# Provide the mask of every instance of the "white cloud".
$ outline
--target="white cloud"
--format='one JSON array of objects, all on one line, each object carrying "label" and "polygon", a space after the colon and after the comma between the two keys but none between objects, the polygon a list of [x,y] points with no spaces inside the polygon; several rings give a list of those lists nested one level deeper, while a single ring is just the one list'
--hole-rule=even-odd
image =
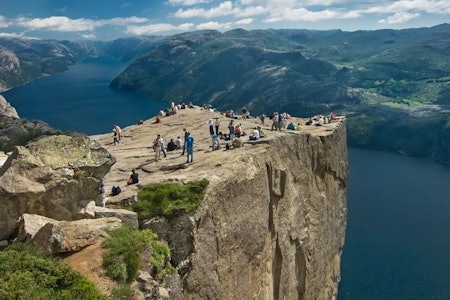
[{"label": "white cloud", "polygon": [[15,25],[26,28],[29,30],[47,30],[63,32],[78,32],[93,31],[97,28],[107,25],[124,26],[131,24],[137,24],[147,22],[149,19],[136,17],[124,18],[117,18],[101,20],[82,19],[73,19],[63,16],[54,16],[46,18],[36,18],[32,19],[26,18],[19,18],[15,20]]},{"label": "white cloud", "polygon": [[230,23],[209,22],[205,23],[203,23],[196,26],[197,29],[199,30],[212,29],[219,30],[223,30],[230,29],[232,26],[232,24]]},{"label": "white cloud", "polygon": [[254,20],[253,18],[245,18],[247,19],[242,19],[235,22],[236,25],[247,25],[251,24]]},{"label": "white cloud", "polygon": [[27,18],[18,18],[16,23],[18,26],[26,28],[32,30],[50,30],[66,32],[87,31],[91,31],[100,26],[98,21],[94,21],[86,19],[76,19],[74,20],[64,16],[55,16],[51,17],[42,19],[38,18],[31,19]]},{"label": "white cloud", "polygon": [[1,15],[0,16],[0,28],[4,28],[8,27],[8,23],[5,17]]},{"label": "white cloud", "polygon": [[0,32],[0,37],[8,37],[19,38],[23,38],[23,33],[17,34],[19,33],[4,33]]},{"label": "white cloud", "polygon": [[393,15],[388,17],[388,18],[380,20],[378,23],[383,24],[395,24],[404,23],[412,19],[419,17],[421,15],[418,13],[398,12]]},{"label": "white cloud", "polygon": [[270,11],[271,10],[263,6],[249,6],[251,7],[246,7],[242,9],[240,8],[238,8],[234,9],[234,13],[236,17],[248,17],[267,14]]},{"label": "white cloud", "polygon": [[186,31],[191,30],[194,26],[195,25],[191,23],[187,23],[181,24],[176,26],[171,24],[165,23],[160,23],[158,24],[153,24],[137,26],[137,25],[128,26],[125,32],[125,33],[129,34],[138,35],[148,35],[161,33],[165,33],[173,31]]},{"label": "white cloud", "polygon": [[191,6],[194,5],[205,3],[208,3],[212,1],[206,0],[170,0],[167,2],[171,5]]},{"label": "white cloud", "polygon": [[275,22],[284,21],[297,21],[316,22],[325,20],[338,19],[343,19],[356,18],[360,16],[360,14],[356,12],[345,12],[343,11],[331,10],[311,11],[304,8],[299,8],[295,9],[284,9],[280,11],[274,11],[269,17],[265,19],[265,22],[271,23]]},{"label": "white cloud", "polygon": [[89,34],[82,34],[81,36],[86,39],[95,39],[96,37],[96,35],[91,33]]},{"label": "white cloud", "polygon": [[183,10],[184,9],[179,9],[174,15],[175,17],[182,18],[204,17],[207,18],[219,17],[232,15],[233,13],[233,5],[231,1],[227,1],[220,3],[219,6],[208,9],[198,8]]},{"label": "white cloud", "polygon": [[450,1],[446,0],[435,1],[433,0],[401,0],[392,3],[388,5],[379,5],[366,9],[365,12],[370,13],[392,13],[409,11],[420,12],[432,13],[437,14],[450,14]]}]

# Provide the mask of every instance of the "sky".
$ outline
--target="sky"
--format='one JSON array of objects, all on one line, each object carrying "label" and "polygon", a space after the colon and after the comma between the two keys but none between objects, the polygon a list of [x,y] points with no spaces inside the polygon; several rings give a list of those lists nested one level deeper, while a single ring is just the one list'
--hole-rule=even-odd
[{"label": "sky", "polygon": [[354,1],[350,0],[240,0],[234,1],[224,0],[53,0],[0,0],[0,37],[16,37],[46,39],[88,40],[111,40],[123,37],[146,35],[170,35],[183,32],[208,29],[213,29],[223,32],[237,28],[242,28],[247,30],[272,28],[277,29],[295,29],[328,30],[339,29],[347,31],[428,27],[444,23],[450,23],[450,0],[399,0],[395,1],[379,0]]}]

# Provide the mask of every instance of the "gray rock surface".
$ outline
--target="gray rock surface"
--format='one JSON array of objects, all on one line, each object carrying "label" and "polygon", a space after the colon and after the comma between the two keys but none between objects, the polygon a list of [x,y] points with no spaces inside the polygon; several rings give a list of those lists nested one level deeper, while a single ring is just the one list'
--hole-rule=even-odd
[{"label": "gray rock surface", "polygon": [[16,109],[10,105],[2,95],[0,95],[0,115],[8,116],[11,117],[15,118],[19,118],[19,116],[17,113]]},{"label": "gray rock surface", "polygon": [[107,236],[107,231],[119,228],[122,224],[121,220],[113,217],[98,219],[87,219],[72,221],[59,221],[49,218],[37,215],[23,214],[19,223],[19,230],[16,241],[31,243],[48,252],[53,254],[68,253],[79,251],[86,247],[94,244],[103,239]]},{"label": "gray rock surface", "polygon": [[0,240],[8,238],[15,231],[17,219],[24,213],[37,214],[59,220],[73,220],[93,217],[86,209],[89,202],[97,200],[99,196],[99,180],[108,173],[115,160],[109,153],[96,142],[87,137],[77,136],[56,135],[42,138],[37,141],[30,143],[25,147],[17,146],[0,169]]}]

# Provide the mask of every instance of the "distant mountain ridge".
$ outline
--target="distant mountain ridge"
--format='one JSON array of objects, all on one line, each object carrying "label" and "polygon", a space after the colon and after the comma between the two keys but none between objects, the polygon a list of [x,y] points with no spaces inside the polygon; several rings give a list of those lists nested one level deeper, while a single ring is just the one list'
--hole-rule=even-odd
[{"label": "distant mountain ridge", "polygon": [[[199,31],[177,35],[155,41],[146,53],[132,62],[128,68],[111,83],[111,87],[144,91],[153,99],[177,100],[210,103],[219,108],[224,109],[231,105],[247,106],[252,111],[276,110],[283,105],[299,105],[300,112],[315,113],[307,108],[312,105],[315,112],[323,104],[359,103],[364,97],[365,90],[373,91],[381,97],[393,98],[419,96],[429,91],[420,81],[435,80],[437,84],[434,90],[438,93],[447,87],[450,74],[450,25],[444,24],[436,27],[418,29],[345,32],[339,31],[279,30],[233,30],[223,33],[215,31]],[[444,96],[430,100],[445,102]]]}]

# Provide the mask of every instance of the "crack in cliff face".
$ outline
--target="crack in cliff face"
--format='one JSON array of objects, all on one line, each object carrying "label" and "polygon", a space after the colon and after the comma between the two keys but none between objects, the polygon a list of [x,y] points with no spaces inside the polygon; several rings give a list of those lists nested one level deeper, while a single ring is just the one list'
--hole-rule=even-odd
[{"label": "crack in cliff face", "polygon": [[283,198],[285,190],[287,174],[286,172],[278,169],[273,168],[271,164],[266,164],[267,174],[269,185],[269,195],[270,195],[268,227],[274,239],[276,231],[275,224],[275,217],[280,199]]},{"label": "crack in cliff face", "polygon": [[275,300],[279,300],[280,298],[281,280],[282,276],[283,258],[282,252],[277,237],[275,244],[275,249],[272,264],[273,295],[273,299]]},{"label": "crack in cliff face", "polygon": [[295,256],[295,274],[297,282],[297,287],[298,299],[300,300],[304,299],[305,290],[306,274],[306,261],[304,252],[299,240],[295,238],[294,242],[296,247]]}]

